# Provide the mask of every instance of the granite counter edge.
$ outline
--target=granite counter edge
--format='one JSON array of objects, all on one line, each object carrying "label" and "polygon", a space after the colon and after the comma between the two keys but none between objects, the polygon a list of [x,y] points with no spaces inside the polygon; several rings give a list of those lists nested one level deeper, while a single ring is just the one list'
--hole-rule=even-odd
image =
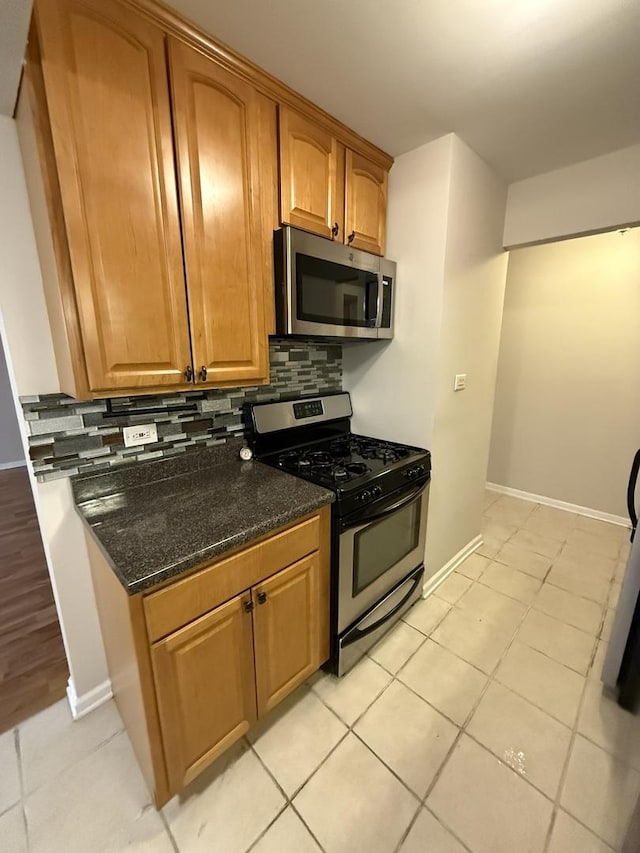
[{"label": "granite counter edge", "polygon": [[125,591],[131,596],[149,590],[170,580],[178,580],[182,577],[224,555],[248,545],[274,531],[334,502],[336,496],[326,489],[324,492],[303,503],[298,503],[290,509],[279,513],[265,520],[239,531],[232,536],[187,556],[180,561],[154,571],[139,579],[131,580],[127,578],[127,573],[114,562],[100,537],[99,530],[87,520],[80,506],[75,506],[77,512]]}]

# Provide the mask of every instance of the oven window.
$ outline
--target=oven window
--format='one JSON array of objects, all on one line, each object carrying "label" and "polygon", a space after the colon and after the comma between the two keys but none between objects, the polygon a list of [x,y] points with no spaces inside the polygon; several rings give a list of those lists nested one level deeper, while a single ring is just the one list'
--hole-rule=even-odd
[{"label": "oven window", "polygon": [[354,536],[353,598],[357,595],[401,560],[418,547],[419,542],[421,506],[422,499],[420,498],[384,519],[365,528]]},{"label": "oven window", "polygon": [[307,321],[335,325],[373,327],[376,319],[378,282],[376,274],[355,269],[325,260],[310,257],[299,253],[296,258],[297,319]]}]

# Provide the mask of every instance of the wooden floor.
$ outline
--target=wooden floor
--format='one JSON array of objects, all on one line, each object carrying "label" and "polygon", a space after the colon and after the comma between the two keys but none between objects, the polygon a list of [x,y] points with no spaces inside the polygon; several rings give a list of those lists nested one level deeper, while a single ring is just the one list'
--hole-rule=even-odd
[{"label": "wooden floor", "polygon": [[0,471],[0,733],[63,697],[66,690],[68,671],[52,590],[27,472],[24,467]]}]

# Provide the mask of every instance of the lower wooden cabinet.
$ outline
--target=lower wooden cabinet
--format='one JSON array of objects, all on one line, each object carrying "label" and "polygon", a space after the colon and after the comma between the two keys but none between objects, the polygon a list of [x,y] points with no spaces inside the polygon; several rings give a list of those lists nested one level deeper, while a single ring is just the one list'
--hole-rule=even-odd
[{"label": "lower wooden cabinet", "polygon": [[277,574],[254,589],[254,637],[258,714],[262,715],[271,709],[318,668],[318,621],[321,616],[320,581],[318,556],[314,554]]},{"label": "lower wooden cabinet", "polygon": [[87,537],[94,587],[114,696],[137,757],[158,808],[182,789],[246,732],[252,724],[279,703],[329,658],[330,508],[325,507],[295,523],[159,589],[128,596],[89,533]]},{"label": "lower wooden cabinet", "polygon": [[170,789],[180,790],[229,746],[245,733],[257,717],[254,677],[253,635],[251,613],[244,605],[252,605],[250,596],[240,595],[152,646],[152,660]]}]

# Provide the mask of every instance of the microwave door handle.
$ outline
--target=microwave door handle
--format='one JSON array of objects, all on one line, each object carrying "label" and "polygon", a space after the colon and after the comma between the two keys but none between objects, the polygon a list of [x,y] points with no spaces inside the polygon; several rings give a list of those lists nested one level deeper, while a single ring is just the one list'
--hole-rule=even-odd
[{"label": "microwave door handle", "polygon": [[630,519],[632,525],[631,536],[631,541],[633,543],[638,522],[637,512],[635,506],[635,494],[638,477],[640,470],[640,448],[636,453],[632,464],[627,491],[627,506]]},{"label": "microwave door handle", "polygon": [[377,288],[376,311],[376,318],[374,328],[381,328],[382,323],[383,307],[384,274],[381,271],[377,273],[378,284]]}]

